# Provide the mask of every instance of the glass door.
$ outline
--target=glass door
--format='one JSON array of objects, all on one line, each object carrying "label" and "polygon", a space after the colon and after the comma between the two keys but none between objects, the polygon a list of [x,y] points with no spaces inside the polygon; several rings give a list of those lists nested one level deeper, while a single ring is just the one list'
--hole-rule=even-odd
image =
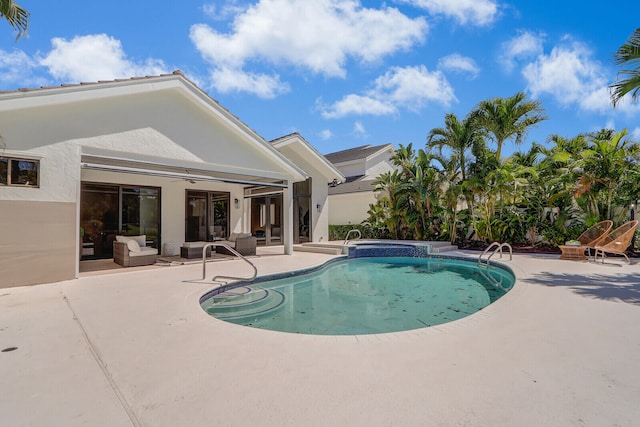
[{"label": "glass door", "polygon": [[83,260],[109,258],[113,257],[113,243],[116,235],[146,235],[147,246],[160,248],[160,188],[152,187],[135,187],[112,184],[90,183],[82,183],[81,187],[80,210],[80,221],[82,240],[82,250],[81,255]]},{"label": "glass door", "polygon": [[293,188],[294,197],[293,199],[294,243],[298,244],[300,243],[309,242],[312,240],[311,233],[311,187],[311,177],[304,182],[294,183]]},{"label": "glass door", "polygon": [[211,239],[225,239],[229,236],[228,231],[229,215],[230,193],[211,193],[210,202],[210,217],[209,221],[210,225],[210,235]]},{"label": "glass door", "polygon": [[186,200],[185,227],[185,241],[211,241],[215,239],[224,239],[228,237],[229,212],[229,204],[230,194],[225,192],[192,191],[187,189]]},{"label": "glass door", "polygon": [[272,195],[270,196],[256,197],[251,199],[250,211],[251,225],[251,233],[256,236],[258,245],[276,245],[282,243],[282,195]]},{"label": "glass door", "polygon": [[189,191],[188,189],[186,199],[185,232],[185,241],[206,241],[207,239],[206,232],[207,234],[207,193],[203,192]]}]

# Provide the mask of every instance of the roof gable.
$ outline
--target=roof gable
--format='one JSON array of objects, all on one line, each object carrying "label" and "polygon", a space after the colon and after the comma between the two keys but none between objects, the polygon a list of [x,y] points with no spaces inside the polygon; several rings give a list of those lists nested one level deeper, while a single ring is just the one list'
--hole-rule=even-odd
[{"label": "roof gable", "polygon": [[325,158],[334,164],[337,164],[352,161],[361,160],[365,160],[370,157],[384,151],[391,150],[395,150],[391,144],[385,144],[376,146],[366,145],[331,153],[325,155]]},{"label": "roof gable", "polygon": [[[217,163],[229,151],[236,150],[235,158],[245,155],[246,164],[251,168],[251,161],[262,157],[273,168],[297,181],[306,178],[306,173],[272,147],[259,135],[237,117],[200,89],[180,72],[158,76],[30,89],[0,92],[0,125],[4,119],[11,121],[12,117],[29,116],[25,111],[32,112],[37,111],[42,121],[52,128],[73,128],[56,130],[57,135],[51,135],[49,143],[53,143],[67,139],[85,138],[110,132],[123,132],[145,127],[146,122],[152,123],[166,134],[172,134],[172,126],[182,130],[173,132],[173,141],[179,144],[185,144],[186,148],[199,155],[202,150],[201,160],[208,163]],[[112,123],[108,130],[103,130],[99,115],[106,113],[114,118],[113,122],[119,120],[127,123]],[[12,129],[7,130],[7,140],[18,140],[29,131],[24,122],[18,131],[23,134],[11,135]],[[62,111],[90,118],[93,123],[85,123],[73,116],[65,115]],[[190,136],[188,123],[198,125],[198,134]],[[207,144],[216,143],[226,145],[215,150]],[[162,117],[153,117],[155,110],[161,111]],[[216,128],[222,132],[220,137],[213,132]],[[234,143],[238,147],[229,147],[228,142]],[[66,126],[60,126],[62,120]]]}]

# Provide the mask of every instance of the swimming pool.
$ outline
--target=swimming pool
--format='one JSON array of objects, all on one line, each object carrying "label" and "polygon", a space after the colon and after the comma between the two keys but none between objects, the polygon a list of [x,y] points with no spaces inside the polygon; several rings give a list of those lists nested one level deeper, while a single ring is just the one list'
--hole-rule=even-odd
[{"label": "swimming pool", "polygon": [[292,273],[287,276],[263,277],[251,283],[238,283],[209,292],[201,298],[201,306],[207,313],[221,320],[251,327],[286,332],[321,335],[352,335],[386,333],[427,327],[453,321],[471,315],[502,297],[514,285],[515,277],[510,270],[494,264],[487,269],[478,267],[477,262],[466,259],[437,256],[411,257],[407,256],[387,257],[364,256],[333,260],[318,268]]}]

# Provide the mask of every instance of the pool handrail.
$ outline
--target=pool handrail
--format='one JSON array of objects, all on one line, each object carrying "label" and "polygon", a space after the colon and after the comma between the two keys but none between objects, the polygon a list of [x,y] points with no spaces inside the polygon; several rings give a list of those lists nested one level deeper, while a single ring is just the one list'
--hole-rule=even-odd
[{"label": "pool handrail", "polygon": [[349,235],[350,237],[351,233],[357,233],[358,236],[354,239],[357,240],[361,239],[362,235],[359,229],[351,229],[347,234],[344,241],[343,245],[345,245],[347,244],[349,240]]},{"label": "pool handrail", "polygon": [[[483,266],[488,268],[490,264],[490,259],[496,252],[500,252],[500,258],[502,258],[503,251],[503,247],[509,248],[510,260],[512,260],[512,247],[507,243],[502,243],[494,241],[485,249],[478,259],[478,266]],[[496,248],[488,257],[483,264],[482,257],[495,247]]]},{"label": "pool handrail", "polygon": [[215,282],[217,278],[223,278],[253,281],[257,276],[258,271],[256,266],[244,256],[231,247],[227,243],[215,242],[204,244],[202,252],[203,259],[202,280],[205,280],[206,276],[206,267],[207,249],[210,247],[216,247],[221,246],[237,257],[241,258],[244,261],[250,265],[253,269],[253,273],[252,277],[248,278],[243,277],[222,275],[214,276],[211,280]]}]

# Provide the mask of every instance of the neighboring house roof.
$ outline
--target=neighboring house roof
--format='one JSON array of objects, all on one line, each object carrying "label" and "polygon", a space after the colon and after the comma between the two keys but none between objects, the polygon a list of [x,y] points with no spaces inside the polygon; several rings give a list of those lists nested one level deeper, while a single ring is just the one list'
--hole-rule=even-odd
[{"label": "neighboring house roof", "polygon": [[344,183],[334,186],[329,186],[328,194],[331,195],[364,192],[371,192],[375,189],[374,180],[364,175],[359,175],[361,176],[348,177]]},{"label": "neighboring house roof", "polygon": [[393,150],[393,144],[385,144],[376,146],[366,145],[349,149],[327,154],[324,157],[333,164],[337,164],[355,160],[365,159],[379,153],[390,149]]},{"label": "neighboring house roof", "polygon": [[[306,173],[272,146],[261,136],[191,81],[185,77],[181,71],[175,71],[170,74],[103,81],[25,89],[25,88],[9,91],[0,91],[0,112],[5,111],[44,106],[51,107],[56,104],[62,104],[68,102],[80,102],[89,99],[98,99],[129,94],[138,94],[166,89],[181,89],[197,104],[226,123],[240,132],[246,140],[252,141],[257,150],[274,160],[283,167],[280,173],[285,172],[296,180],[306,179]],[[276,172],[264,171],[266,175],[272,175]]]},{"label": "neighboring house roof", "polygon": [[[311,164],[329,181],[335,181],[340,182],[345,180],[344,175],[330,162],[302,137],[299,133],[296,132],[270,141],[270,144],[279,151],[284,151],[289,147],[295,147],[294,150],[300,160]],[[285,154],[287,158],[295,163],[297,160]]]}]

